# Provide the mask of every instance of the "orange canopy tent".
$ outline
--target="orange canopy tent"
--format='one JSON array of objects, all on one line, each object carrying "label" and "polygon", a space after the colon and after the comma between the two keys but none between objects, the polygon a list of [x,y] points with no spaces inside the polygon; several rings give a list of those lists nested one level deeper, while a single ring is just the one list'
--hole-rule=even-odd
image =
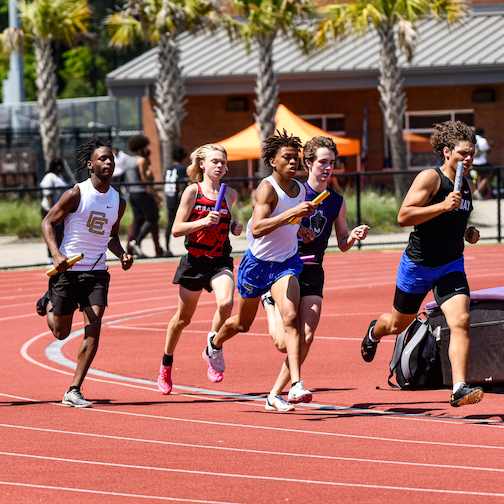
[{"label": "orange canopy tent", "polygon": [[432,147],[430,143],[430,138],[424,137],[420,135],[409,132],[403,132],[403,138],[406,143],[409,144],[409,152],[432,152]]},{"label": "orange canopy tent", "polygon": [[[280,131],[286,130],[288,134],[292,134],[300,138],[303,144],[310,139],[316,136],[325,136],[333,138],[338,148],[339,156],[348,156],[360,154],[360,140],[332,135],[302,119],[293,113],[283,105],[279,105],[275,117],[275,127]],[[237,134],[217,143],[221,145],[226,149],[228,161],[234,161],[248,159],[258,159],[261,155],[261,142],[259,134],[259,125],[256,123]]]}]

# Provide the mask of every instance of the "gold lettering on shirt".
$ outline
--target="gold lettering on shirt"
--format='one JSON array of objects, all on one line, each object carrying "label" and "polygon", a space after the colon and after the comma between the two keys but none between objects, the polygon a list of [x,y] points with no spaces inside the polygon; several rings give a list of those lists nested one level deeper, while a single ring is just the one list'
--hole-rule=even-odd
[{"label": "gold lettering on shirt", "polygon": [[103,226],[108,223],[108,219],[106,219],[106,214],[102,212],[91,211],[90,216],[87,223],[87,227],[89,228],[89,232],[96,234],[103,235],[105,232]]}]

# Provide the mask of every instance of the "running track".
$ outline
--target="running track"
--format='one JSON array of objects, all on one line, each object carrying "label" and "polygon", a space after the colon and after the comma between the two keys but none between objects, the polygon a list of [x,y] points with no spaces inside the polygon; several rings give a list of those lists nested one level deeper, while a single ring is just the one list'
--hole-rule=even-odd
[{"label": "running track", "polygon": [[[73,336],[58,346],[33,306],[47,286],[44,270],[0,272],[2,345],[0,360],[0,498],[2,504],[34,502],[52,503],[235,503],[406,502],[491,503],[504,502],[504,395],[487,394],[480,404],[455,409],[448,406],[449,390],[409,392],[390,389],[387,383],[388,365],[393,348],[393,337],[381,344],[374,362],[367,364],[360,357],[360,343],[371,319],[390,308],[400,251],[354,251],[327,255],[323,315],[312,350],[302,372],[307,387],[314,392],[314,403],[299,406],[289,415],[264,410],[264,398],[273,383],[283,358],[275,349],[266,332],[266,321],[262,307],[250,332],[225,343],[227,370],[220,384],[209,383],[201,354],[215,306],[211,295],[203,293],[194,320],[182,337],[175,356],[174,391],[169,397],[159,394],[155,382],[164,343],[166,326],[176,307],[177,289],[170,283],[178,262],[136,263],[128,273],[113,264],[111,290],[99,351],[82,390],[85,397],[94,403],[90,410],[63,407],[60,402],[70,382],[81,334],[81,315],[76,313]],[[472,290],[504,285],[502,246],[469,246],[466,251],[466,267]]]}]

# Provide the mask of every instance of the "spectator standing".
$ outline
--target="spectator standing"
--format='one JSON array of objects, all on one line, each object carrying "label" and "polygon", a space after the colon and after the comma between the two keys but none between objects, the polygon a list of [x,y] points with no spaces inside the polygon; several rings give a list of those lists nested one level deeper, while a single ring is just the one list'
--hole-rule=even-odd
[{"label": "spectator standing", "polygon": [[[43,198],[41,204],[41,214],[43,219],[48,214],[50,210],[59,200],[64,191],[69,187],[68,184],[61,174],[65,171],[65,167],[63,158],[57,157],[51,160],[47,172],[40,182],[40,186],[42,189]],[[64,223],[62,220],[54,229],[58,248],[61,244],[63,239],[64,227]],[[51,254],[48,248],[48,253],[49,263],[52,263]]]},{"label": "spectator standing", "polygon": [[475,199],[482,199],[486,197],[491,197],[492,191],[492,182],[494,175],[494,171],[486,171],[482,172],[478,169],[485,167],[489,167],[487,156],[491,149],[490,144],[484,136],[484,130],[481,128],[476,128],[475,132],[476,136],[475,155],[473,162],[473,168],[477,171],[476,190],[473,195]]},{"label": "spectator standing", "polygon": [[164,177],[165,182],[164,187],[166,202],[167,217],[166,236],[166,257],[174,256],[169,247],[170,238],[177,211],[179,206],[182,193],[187,185],[186,180],[187,176],[186,169],[181,162],[186,158],[188,153],[186,149],[180,146],[176,146],[172,152],[173,163],[167,167]]},{"label": "spectator standing", "polygon": [[[131,239],[128,242],[128,249],[139,257],[145,257],[140,245],[145,236],[157,228],[159,215],[158,208],[160,201],[153,187],[145,184],[149,182],[153,181],[153,175],[149,168],[150,162],[150,151],[148,148],[150,141],[145,135],[140,134],[132,137],[128,142],[128,147],[133,155],[125,160],[126,168],[126,181],[133,185],[128,186],[129,199],[133,212],[134,219]],[[162,255],[162,251],[156,245],[156,255]]]}]

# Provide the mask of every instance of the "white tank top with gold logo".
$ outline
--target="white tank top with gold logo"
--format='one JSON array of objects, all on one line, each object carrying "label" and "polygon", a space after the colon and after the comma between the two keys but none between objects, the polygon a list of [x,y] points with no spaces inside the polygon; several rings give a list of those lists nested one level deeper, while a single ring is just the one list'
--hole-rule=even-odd
[{"label": "white tank top with gold logo", "polygon": [[90,179],[77,184],[80,191],[80,202],[76,211],[68,214],[65,220],[64,238],[60,250],[63,255],[70,258],[80,253],[84,253],[84,258],[73,265],[72,271],[106,270],[105,259],[112,228],[118,219],[120,198],[118,192],[112,187],[105,193],[97,192]]}]

